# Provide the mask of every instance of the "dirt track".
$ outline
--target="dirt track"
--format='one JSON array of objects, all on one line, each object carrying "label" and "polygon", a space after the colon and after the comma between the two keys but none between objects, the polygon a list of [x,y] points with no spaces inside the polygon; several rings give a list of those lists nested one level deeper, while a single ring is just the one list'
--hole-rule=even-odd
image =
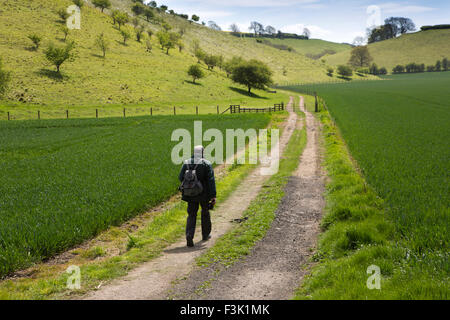
[{"label": "dirt track", "polygon": [[[222,270],[218,276],[214,272],[214,268],[198,269],[191,273],[188,279],[174,286],[172,290],[173,298],[180,299],[235,300],[245,299],[254,300],[281,300],[293,298],[295,290],[306,273],[310,258],[313,253],[319,232],[319,225],[324,205],[323,194],[324,188],[323,173],[321,172],[318,140],[319,126],[314,116],[304,110],[303,98],[300,105],[306,114],[306,122],[308,142],[301,159],[299,167],[288,183],[286,189],[286,195],[277,212],[276,217],[270,229],[263,240],[256,245],[249,256],[226,270]],[[198,290],[206,280],[215,279],[211,281],[207,289]]]},{"label": "dirt track", "polygon": [[[251,202],[256,197],[267,178],[260,175],[260,166],[247,177],[233,194],[215,210],[212,216],[213,228],[213,239],[207,243],[197,242],[195,248],[187,248],[184,238],[167,248],[161,256],[137,268],[124,277],[116,280],[85,296],[84,299],[91,300],[162,300],[168,298],[173,282],[189,275],[194,270],[195,259],[203,253],[214,244],[216,239],[225,234],[233,225],[232,220],[240,218]],[[280,140],[280,154],[284,150],[297,124],[297,114],[292,112],[293,100],[292,97],[288,107],[290,114]],[[201,234],[198,229],[197,235]]]}]

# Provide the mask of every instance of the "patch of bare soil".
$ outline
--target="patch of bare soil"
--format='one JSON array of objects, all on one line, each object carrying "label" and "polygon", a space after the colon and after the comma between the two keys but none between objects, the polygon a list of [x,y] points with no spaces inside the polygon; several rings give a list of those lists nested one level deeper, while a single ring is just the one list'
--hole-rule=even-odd
[{"label": "patch of bare soil", "polygon": [[277,211],[273,224],[262,241],[255,246],[249,256],[227,269],[217,269],[217,265],[202,269],[198,268],[185,280],[175,284],[171,291],[171,298],[178,299],[234,300],[283,300],[292,298],[301,281],[311,265],[310,260],[316,246],[324,203],[323,195],[324,189],[324,175],[320,167],[319,132],[319,125],[313,115],[306,111],[304,107],[303,98],[301,98],[300,107],[306,113],[307,145],[301,157],[298,169],[290,179],[285,189],[286,195]]},{"label": "patch of bare soil", "polygon": [[[187,277],[195,268],[195,259],[202,254],[209,248],[213,246],[216,240],[225,234],[233,225],[233,220],[241,218],[253,199],[257,196],[267,178],[261,174],[259,165],[241,184],[212,214],[213,232],[211,241],[205,242],[197,242],[194,248],[187,248],[184,239],[168,247],[161,256],[136,268],[125,277],[115,280],[82,298],[89,300],[164,300],[169,296],[172,285],[180,279]],[[293,100],[292,97],[288,107],[290,114],[280,139],[280,153],[283,152],[297,124],[297,114],[292,112]],[[201,235],[199,225],[196,234]]]}]

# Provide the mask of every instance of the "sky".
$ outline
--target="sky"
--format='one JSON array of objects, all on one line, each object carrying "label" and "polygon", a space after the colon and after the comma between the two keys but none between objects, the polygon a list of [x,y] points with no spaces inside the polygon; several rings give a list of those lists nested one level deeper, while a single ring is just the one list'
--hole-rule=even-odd
[{"label": "sky", "polygon": [[214,21],[224,30],[229,30],[229,26],[233,23],[237,24],[242,32],[247,32],[251,21],[257,21],[266,26],[270,25],[281,31],[301,34],[306,26],[311,32],[311,37],[331,41],[352,43],[357,36],[364,36],[366,28],[375,24],[380,25],[385,18],[393,16],[399,16],[411,18],[419,29],[422,25],[450,24],[450,0],[408,0],[404,1],[356,0],[158,0],[158,5],[164,4],[178,13],[191,14],[198,14],[203,22]]}]

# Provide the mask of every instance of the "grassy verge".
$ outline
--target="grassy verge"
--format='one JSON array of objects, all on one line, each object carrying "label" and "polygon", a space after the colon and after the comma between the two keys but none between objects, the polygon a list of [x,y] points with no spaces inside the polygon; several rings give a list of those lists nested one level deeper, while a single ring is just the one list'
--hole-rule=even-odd
[{"label": "grassy verge", "polygon": [[[11,299],[54,299],[69,298],[73,296],[78,296],[96,288],[108,281],[126,274],[141,263],[148,261],[159,256],[167,246],[179,240],[184,233],[186,214],[186,204],[182,202],[169,204],[168,208],[150,214],[150,222],[145,227],[133,232],[128,229],[113,227],[99,236],[98,246],[72,251],[73,258],[64,263],[52,265],[41,264],[31,269],[25,277],[0,282],[0,300]],[[255,167],[251,165],[234,165],[227,168],[227,174],[217,182],[217,190],[220,195],[218,204],[226,200],[229,195],[234,191],[241,182]],[[66,284],[69,275],[64,272],[71,265],[79,266],[81,271],[81,281],[82,289],[74,291],[68,290]],[[277,126],[286,119],[286,113],[272,114],[271,126]],[[115,242],[114,247],[121,247],[120,254],[107,257],[111,242]]]},{"label": "grassy verge", "polygon": [[300,156],[306,144],[306,130],[295,130],[292,136],[280,162],[280,168],[279,172],[267,181],[263,190],[251,203],[248,209],[244,212],[243,218],[249,218],[244,222],[226,234],[216,242],[217,243],[196,261],[198,265],[204,267],[212,265],[227,266],[231,265],[250,252],[255,243],[262,239],[271,225],[278,207],[284,196],[284,188],[293,172],[298,166]]},{"label": "grassy verge", "polygon": [[[367,184],[352,161],[349,153],[338,130],[332,122],[327,111],[323,111],[318,115],[323,126],[325,153],[325,164],[330,180],[327,185],[326,199],[327,203],[326,212],[322,222],[323,233],[320,239],[318,252],[314,257],[319,263],[296,294],[295,299],[447,299],[449,290],[448,281],[436,280],[430,270],[420,268],[420,258],[413,255],[402,243],[395,231],[395,223],[388,218],[385,204]],[[381,289],[369,289],[367,284],[369,279],[368,268],[371,266],[379,266],[381,273]],[[437,263],[445,264],[444,255]]]}]

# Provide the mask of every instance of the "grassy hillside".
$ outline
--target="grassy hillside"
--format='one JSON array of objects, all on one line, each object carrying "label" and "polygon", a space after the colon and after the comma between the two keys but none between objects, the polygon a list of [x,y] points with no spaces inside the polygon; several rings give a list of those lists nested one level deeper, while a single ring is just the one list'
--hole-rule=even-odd
[{"label": "grassy hillside", "polygon": [[[431,31],[420,32],[412,34],[407,34],[395,39],[388,40],[368,45],[369,49],[375,63],[379,65],[387,68],[390,73],[397,64],[405,65],[409,63],[424,63],[427,65],[434,65],[437,60],[441,60],[445,57],[450,57],[450,30],[429,30]],[[350,57],[350,51],[345,51],[337,54],[326,57],[327,64],[333,65],[346,64]]]},{"label": "grassy hillside", "polygon": [[318,39],[303,40],[299,39],[267,39],[276,45],[285,45],[293,48],[297,52],[306,55],[318,55],[327,51],[334,51],[337,53],[348,50],[352,47],[348,44],[336,43]]},{"label": "grassy hillside", "polygon": [[[12,71],[12,83],[7,102],[3,102],[0,110],[3,114],[20,100],[19,113],[35,104],[51,113],[60,112],[57,108],[79,106],[107,106],[111,109],[124,105],[135,105],[164,107],[173,106],[189,106],[190,111],[194,105],[207,106],[226,105],[232,103],[247,105],[268,105],[276,101],[279,102],[284,96],[255,90],[255,95],[249,96],[229,80],[224,73],[216,69],[212,72],[207,72],[207,77],[197,85],[190,83],[186,71],[188,66],[198,61],[193,57],[191,44],[196,38],[207,52],[223,54],[227,59],[237,54],[247,59],[256,58],[265,61],[273,69],[275,82],[293,80],[316,81],[326,77],[323,67],[299,54],[286,52],[263,45],[242,41],[225,33],[214,31],[210,29],[167,14],[162,14],[163,18],[177,31],[182,28],[186,31],[183,41],[187,46],[183,52],[173,49],[168,56],[160,48],[155,35],[152,39],[153,49],[151,53],[146,52],[145,39],[140,43],[133,38],[123,45],[120,33],[113,25],[107,10],[103,13],[87,4],[82,9],[82,29],[71,31],[67,40],[75,40],[77,56],[75,61],[62,65],[62,77],[54,72],[55,68],[45,60],[43,50],[52,42],[58,45],[63,45],[63,35],[60,30],[63,25],[56,13],[57,9],[65,8],[72,3],[68,0],[4,0],[0,12],[0,53],[6,69]],[[96,38],[102,31],[110,43],[110,48],[104,60],[94,44]],[[41,47],[36,51],[31,50],[32,42],[26,37],[32,33],[37,33],[43,37]],[[116,1],[112,3],[129,11],[131,1]],[[142,24],[156,32],[161,26],[154,24],[149,24],[141,19]],[[284,67],[289,71],[283,76]],[[132,26],[126,27],[132,32]]]}]

